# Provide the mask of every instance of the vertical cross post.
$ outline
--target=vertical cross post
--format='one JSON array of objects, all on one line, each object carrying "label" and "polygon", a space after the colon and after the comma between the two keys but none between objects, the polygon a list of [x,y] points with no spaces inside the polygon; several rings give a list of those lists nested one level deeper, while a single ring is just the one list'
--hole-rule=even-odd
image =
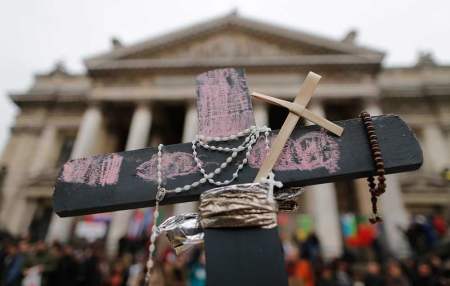
[{"label": "vertical cross post", "polygon": [[[205,229],[205,241],[207,285],[211,286],[248,285],[271,286],[275,285],[284,286],[288,285],[287,275],[285,269],[283,252],[277,228],[268,229],[254,228],[216,228],[212,229]],[[197,78],[197,104],[199,123],[199,135],[211,137],[222,137],[232,135],[244,130],[254,124],[251,100],[248,90],[244,73],[242,69],[223,69],[208,72],[201,75]]]}]

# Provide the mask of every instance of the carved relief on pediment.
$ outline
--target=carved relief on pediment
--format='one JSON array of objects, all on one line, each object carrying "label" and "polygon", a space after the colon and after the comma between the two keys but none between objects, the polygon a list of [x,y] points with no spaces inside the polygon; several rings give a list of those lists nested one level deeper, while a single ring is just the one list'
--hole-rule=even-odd
[{"label": "carved relief on pediment", "polygon": [[198,40],[178,45],[172,48],[147,55],[153,58],[224,58],[247,57],[272,56],[281,56],[296,55],[309,52],[297,46],[283,46],[279,43],[272,41],[235,32],[230,32],[226,33],[222,33]]}]

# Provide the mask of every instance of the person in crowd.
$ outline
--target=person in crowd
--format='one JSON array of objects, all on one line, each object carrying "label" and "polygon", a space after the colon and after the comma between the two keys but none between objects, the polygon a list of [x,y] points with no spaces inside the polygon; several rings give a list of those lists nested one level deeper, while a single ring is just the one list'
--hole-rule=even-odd
[{"label": "person in crowd", "polygon": [[50,251],[44,241],[39,241],[34,245],[34,249],[26,255],[23,267],[24,278],[25,282],[24,283],[26,286],[36,284],[38,280],[41,286],[45,286],[50,285],[51,276],[56,268],[57,264],[57,259],[54,255],[54,253]]},{"label": "person in crowd", "polygon": [[400,265],[397,261],[390,261],[387,266],[387,269],[386,286],[410,286],[409,280],[407,278],[403,273],[402,269]]},{"label": "person in crowd", "polygon": [[301,252],[304,258],[308,259],[313,264],[311,265],[316,266],[320,260],[321,253],[320,248],[320,242],[315,232],[311,232],[307,237],[305,241],[301,244]]},{"label": "person in crowd", "polygon": [[447,233],[447,223],[445,219],[442,215],[437,212],[436,213],[436,214],[432,216],[431,220],[435,231],[440,239],[445,238],[445,237]]},{"label": "person in crowd", "polygon": [[340,286],[352,286],[353,284],[352,277],[350,269],[349,264],[347,261],[340,259],[336,261],[336,273],[335,273],[337,285]]},{"label": "person in crowd", "polygon": [[424,261],[418,263],[417,268],[416,276],[413,280],[413,286],[438,286],[438,276],[433,275],[432,269],[430,264]]},{"label": "person in crowd", "polygon": [[314,273],[313,271],[311,262],[305,258],[302,254],[299,254],[300,258],[296,264],[295,271],[295,277],[296,277],[302,281],[304,286],[314,286],[314,281],[315,281],[314,277]]},{"label": "person in crowd", "polygon": [[57,264],[55,271],[52,277],[51,285],[57,286],[58,285],[73,286],[77,286],[79,283],[79,266],[75,258],[73,248],[71,245],[65,245],[63,246],[59,246],[61,253],[59,258]]},{"label": "person in crowd", "polygon": [[330,265],[326,265],[320,270],[317,284],[317,286],[337,286],[337,284],[335,276],[333,271],[333,267]]},{"label": "person in crowd", "polygon": [[137,253],[134,259],[134,262],[129,266],[128,271],[128,276],[126,284],[126,286],[139,286],[141,281],[142,280],[144,276],[145,260],[145,256],[142,252],[138,252],[140,253]]},{"label": "person in crowd", "polygon": [[429,259],[430,265],[432,269],[432,272],[434,276],[438,277],[442,276],[444,267],[442,259],[437,255],[433,254],[429,257]]},{"label": "person in crowd", "polygon": [[83,252],[82,259],[80,263],[80,276],[79,274],[80,284],[78,285],[93,286],[100,286],[102,281],[102,277],[100,269],[100,258],[98,252],[90,246]]},{"label": "person in crowd", "polygon": [[372,261],[367,264],[367,269],[366,274],[363,281],[365,286],[384,286],[385,284],[385,280],[381,272],[381,268],[379,264],[379,263]]},{"label": "person in crowd", "polygon": [[196,257],[191,264],[189,271],[189,286],[205,286],[206,284],[206,270],[205,265],[206,263],[205,254],[203,250],[198,254],[200,255],[195,255]]},{"label": "person in crowd", "polygon": [[187,271],[186,266],[187,262],[187,258],[185,253],[183,253],[178,256],[176,256],[173,250],[169,246],[165,251],[163,257],[163,271],[165,283],[166,286],[185,286],[187,281]]},{"label": "person in crowd", "polygon": [[5,249],[5,257],[3,262],[2,285],[9,286],[20,286],[22,281],[22,270],[25,260],[25,254],[27,250],[28,245],[24,241],[20,241],[18,245],[15,243],[8,243]]},{"label": "person in crowd", "polygon": [[120,286],[125,285],[126,282],[125,271],[124,263],[120,260],[115,262],[112,268],[112,270],[109,276],[108,286]]}]

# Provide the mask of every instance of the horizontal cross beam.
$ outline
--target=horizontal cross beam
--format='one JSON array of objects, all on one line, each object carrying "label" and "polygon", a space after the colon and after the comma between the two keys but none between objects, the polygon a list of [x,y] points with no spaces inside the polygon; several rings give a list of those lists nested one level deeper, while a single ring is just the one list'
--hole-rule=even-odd
[{"label": "horizontal cross beam", "polygon": [[[109,154],[69,161],[64,165],[57,180],[53,197],[55,212],[61,217],[154,206],[157,183],[156,177],[157,148],[148,148],[138,150]],[[337,122],[346,130],[340,138],[322,130],[317,126],[297,126],[286,145],[274,170],[277,179],[282,181],[285,186],[304,186],[331,182],[343,179],[354,179],[376,174],[365,129],[359,118]],[[397,115],[374,116],[374,123],[385,163],[386,174],[410,171],[417,169],[422,165],[422,151],[412,131]],[[192,157],[191,143],[166,146],[163,151],[163,159],[167,167],[164,174],[166,188],[170,189],[188,184],[201,178],[200,174]],[[235,183],[248,183],[253,181],[265,156],[264,139],[253,148],[248,164],[244,167]],[[207,183],[185,192],[167,194],[162,204],[171,204],[198,200],[199,194],[214,187]],[[219,152],[200,150],[199,156],[207,170],[213,170],[225,159]],[[231,177],[234,170],[225,169],[218,179]]]}]

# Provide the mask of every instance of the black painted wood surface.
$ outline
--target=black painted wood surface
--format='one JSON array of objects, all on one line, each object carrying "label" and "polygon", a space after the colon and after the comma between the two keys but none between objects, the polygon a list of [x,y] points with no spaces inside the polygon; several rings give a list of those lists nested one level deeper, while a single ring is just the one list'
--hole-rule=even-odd
[{"label": "black painted wood surface", "polygon": [[247,228],[240,228],[236,229],[205,229],[205,243],[207,282],[207,286],[246,286],[250,285],[267,286],[288,286],[288,280],[285,268],[283,251],[278,232],[278,228],[269,229]]},{"label": "black painted wood surface", "polygon": [[[155,165],[148,169],[153,180],[146,180],[139,176],[137,170],[153,157],[155,163],[157,148],[147,148],[138,150],[98,156],[94,158],[71,160],[65,164],[57,180],[53,197],[54,209],[59,216],[71,216],[153,206],[155,202],[156,186],[156,172]],[[346,129],[340,138],[330,134],[326,135],[325,141],[332,144],[323,144],[323,133],[318,126],[297,127],[291,137],[292,141],[287,150],[293,157],[288,159],[294,164],[287,169],[275,170],[276,178],[288,186],[302,186],[332,182],[341,179],[354,179],[374,175],[374,167],[365,130],[359,118],[336,122]],[[410,128],[396,115],[386,115],[373,118],[385,163],[387,174],[416,170],[422,165],[422,151]],[[215,186],[207,183],[189,191],[176,194],[168,194],[162,204],[170,204],[197,200],[202,192]],[[201,178],[199,171],[189,173],[184,170],[177,170],[182,175],[166,178],[165,187],[170,189],[190,183]],[[174,157],[173,161],[192,160],[191,143],[164,146],[164,154],[181,154],[181,157]],[[200,158],[206,163],[207,170],[212,171],[226,158],[217,152],[200,150]],[[92,169],[98,167],[99,162],[103,164],[101,168],[106,169],[117,163],[117,158],[121,158],[117,182],[110,176],[96,177]],[[235,183],[245,183],[253,181],[258,168],[247,165],[242,171]],[[76,168],[92,161],[89,176],[78,172]],[[230,178],[235,168],[225,170],[221,176],[222,180]],[[106,165],[104,158],[116,158]],[[319,153],[311,152],[312,148],[320,148]],[[334,166],[329,156],[339,157],[334,159]],[[319,154],[320,158],[314,158]]]}]

